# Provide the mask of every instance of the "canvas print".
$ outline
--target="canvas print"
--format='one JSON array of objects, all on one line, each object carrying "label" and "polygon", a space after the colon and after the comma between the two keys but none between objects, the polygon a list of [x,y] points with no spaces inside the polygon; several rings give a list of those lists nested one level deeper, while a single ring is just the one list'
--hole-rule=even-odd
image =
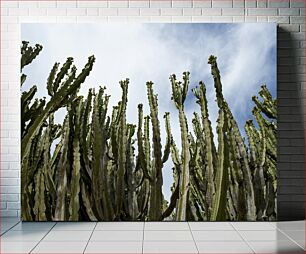
[{"label": "canvas print", "polygon": [[276,78],[276,24],[119,24],[23,24],[21,30],[21,211],[22,221],[274,221],[277,217],[277,121]]}]

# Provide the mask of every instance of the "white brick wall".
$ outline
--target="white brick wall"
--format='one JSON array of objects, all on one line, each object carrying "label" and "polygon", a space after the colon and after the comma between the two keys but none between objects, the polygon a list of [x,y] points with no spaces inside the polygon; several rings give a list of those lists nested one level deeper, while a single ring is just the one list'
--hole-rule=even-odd
[{"label": "white brick wall", "polygon": [[[279,73],[279,89],[284,90],[285,94],[295,85],[304,86],[305,76],[305,45],[304,41],[305,31],[305,10],[304,0],[171,0],[145,0],[73,1],[15,1],[1,0],[1,7],[1,114],[1,130],[0,134],[1,144],[1,169],[0,173],[1,187],[0,205],[1,216],[19,216],[20,195],[20,147],[19,133],[20,123],[20,87],[19,83],[20,75],[19,70],[20,22],[69,22],[73,23],[129,21],[134,22],[275,22],[280,23],[278,69],[286,71],[286,66],[290,65],[295,67],[294,73],[288,74]],[[289,200],[285,192],[278,196],[284,195],[284,200]],[[282,170],[286,172],[292,170],[289,166]],[[297,157],[296,164],[302,159]],[[295,159],[289,158],[290,163]],[[285,158],[283,163],[288,163]],[[285,107],[285,111],[291,111]]]}]

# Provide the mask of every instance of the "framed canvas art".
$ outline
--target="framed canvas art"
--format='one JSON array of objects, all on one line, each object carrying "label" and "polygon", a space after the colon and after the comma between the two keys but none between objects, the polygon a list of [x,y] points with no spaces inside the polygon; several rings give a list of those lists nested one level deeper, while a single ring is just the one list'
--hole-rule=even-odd
[{"label": "framed canvas art", "polygon": [[277,121],[276,78],[276,24],[269,24],[122,24],[22,24],[21,37],[21,209],[23,221],[272,221],[277,219]]}]

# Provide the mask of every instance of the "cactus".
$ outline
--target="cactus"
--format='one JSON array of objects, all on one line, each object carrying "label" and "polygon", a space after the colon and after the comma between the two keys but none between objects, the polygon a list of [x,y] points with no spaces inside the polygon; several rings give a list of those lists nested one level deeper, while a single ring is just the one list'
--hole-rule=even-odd
[{"label": "cactus", "polygon": [[[216,131],[218,140],[217,149],[214,140],[212,127],[208,111],[208,101],[206,97],[206,87],[202,81],[192,90],[196,101],[200,109],[200,114],[194,112],[192,122],[192,130],[189,130],[185,112],[185,101],[188,94],[190,72],[183,72],[183,82],[177,80],[174,74],[170,76],[173,102],[178,111],[181,137],[181,152],[177,147],[171,129],[170,113],[165,112],[164,117],[166,137],[164,148],[162,145],[157,96],[153,89],[153,82],[146,82],[150,115],[144,116],[143,104],[138,104],[138,120],[137,124],[127,122],[128,90],[129,79],[121,80],[122,98],[108,116],[109,97],[104,86],[96,91],[89,89],[86,99],[78,95],[79,88],[91,71],[95,59],[92,55],[80,74],[76,76],[76,70],[71,57],[62,65],[55,63],[50,72],[46,86],[50,99],[36,97],[37,87],[33,86],[29,91],[23,91],[21,98],[21,144],[22,156],[21,187],[22,191],[21,200],[22,219],[27,221],[100,220],[106,221],[119,220],[175,220],[179,221],[192,220],[276,220],[276,209],[277,177],[276,171],[277,155],[276,143],[277,127],[277,102],[263,84],[257,96],[253,96],[254,108],[252,112],[254,118],[245,122],[245,131],[248,143],[244,140],[233,114],[222,92],[221,76],[214,56],[209,57],[219,112]],[[163,169],[171,156],[174,182],[171,188],[172,193],[168,205],[163,196]],[[39,44],[31,48],[27,42],[23,42],[22,48],[21,69],[35,59],[43,48]],[[54,113],[61,108],[66,108],[66,115],[62,124],[54,124]],[[26,74],[21,74],[21,86],[26,80]],[[149,138],[152,129],[152,139]]]},{"label": "cactus", "polygon": [[188,136],[188,129],[187,122],[184,110],[184,103],[187,95],[189,82],[189,72],[183,72],[183,83],[175,81],[177,80],[175,75],[170,76],[171,83],[172,87],[172,100],[174,101],[175,105],[179,111],[179,119],[181,132],[182,154],[181,158],[182,164],[182,170],[180,178],[179,187],[179,196],[177,209],[176,214],[176,220],[181,221],[186,221],[186,212],[188,199],[189,183],[189,166],[190,156]]},{"label": "cactus", "polygon": [[210,218],[212,210],[213,202],[213,198],[215,194],[214,173],[214,169],[216,166],[216,160],[214,157],[215,152],[215,148],[213,140],[213,134],[210,120],[209,118],[206,95],[206,88],[203,82],[200,82],[200,89],[193,89],[193,92],[201,109],[201,113],[202,127],[199,126],[197,127],[201,129],[197,136],[203,135],[204,142],[201,142],[201,149],[203,150],[203,154],[205,158],[204,161],[204,165],[206,165],[206,169],[204,173],[205,174],[205,178],[207,182],[206,191],[206,209],[207,217]]},{"label": "cactus", "polygon": [[151,185],[150,206],[150,214],[149,216],[150,220],[159,220],[162,215],[163,206],[162,183],[163,185],[162,172],[163,162],[162,157],[160,131],[160,125],[158,117],[158,112],[157,95],[154,94],[153,89],[153,82],[147,82],[147,92],[150,109],[150,117],[152,125],[153,135],[153,151],[154,157],[151,169],[151,182],[150,180]]}]

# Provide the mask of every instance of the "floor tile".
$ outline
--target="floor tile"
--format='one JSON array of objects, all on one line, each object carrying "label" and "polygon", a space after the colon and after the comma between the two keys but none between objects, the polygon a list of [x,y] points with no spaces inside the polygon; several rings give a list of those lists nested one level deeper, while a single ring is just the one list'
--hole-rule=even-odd
[{"label": "floor tile", "polygon": [[300,253],[304,253],[304,250],[292,242],[290,241],[269,241],[261,242],[259,241],[255,242],[249,241],[251,242],[248,242],[253,249],[254,249],[256,253],[284,253],[289,254]]},{"label": "floor tile", "polygon": [[190,231],[169,231],[163,230],[161,231],[145,231],[144,234],[144,241],[187,241],[193,241],[192,235]]},{"label": "floor tile", "polygon": [[1,248],[0,253],[28,253],[35,247],[38,242],[34,241],[36,242],[1,242]]},{"label": "floor tile", "polygon": [[189,223],[191,230],[210,230],[229,231],[233,231],[235,230],[229,222],[189,222]]},{"label": "floor tile", "polygon": [[1,237],[1,241],[14,242],[31,242],[40,241],[47,233],[46,231],[42,232],[38,231],[9,231],[2,235]]},{"label": "floor tile", "polygon": [[13,221],[15,222],[1,222],[0,227],[1,231],[1,235],[2,234],[7,231],[14,227],[14,226],[18,225],[19,222],[17,221]]},{"label": "floor tile", "polygon": [[55,222],[21,222],[19,223],[10,230],[17,231],[23,231],[21,230],[28,231],[49,231],[55,224]]},{"label": "floor tile", "polygon": [[282,230],[304,230],[305,232],[305,221],[285,221],[283,222],[275,222],[276,227]]},{"label": "floor tile", "polygon": [[84,250],[86,246],[87,242],[70,242],[67,241],[63,242],[40,242],[36,248],[31,253],[77,253],[83,253]]},{"label": "floor tile", "polygon": [[52,230],[53,231],[74,231],[72,230],[80,231],[85,230],[83,231],[88,231],[93,230],[96,224],[96,222],[57,222],[57,223]]},{"label": "floor tile", "polygon": [[94,231],[90,240],[91,241],[98,241],[96,242],[103,241],[142,241],[143,237],[143,231]]},{"label": "floor tile", "polygon": [[193,236],[196,242],[197,241],[242,241],[242,239],[236,231],[192,231]]},{"label": "floor tile", "polygon": [[291,239],[296,240],[305,240],[305,231],[295,231],[297,230],[288,231],[283,230],[282,232],[286,235],[288,235]]},{"label": "floor tile", "polygon": [[120,231],[123,230],[127,230],[131,231],[134,230],[143,230],[144,224],[144,222],[98,222],[96,227],[95,230],[109,230],[107,231],[116,230]]},{"label": "floor tile", "polygon": [[142,253],[142,243],[141,241],[137,242],[123,242],[117,241],[119,242],[115,242],[111,241],[113,242],[89,242],[87,247],[85,253]]},{"label": "floor tile", "polygon": [[289,237],[303,248],[305,249],[305,231],[301,231],[293,230],[291,231],[282,231],[285,235],[289,236]]},{"label": "floor tile", "polygon": [[239,242],[219,242],[213,241],[215,242],[196,242],[196,244],[198,248],[200,253],[253,253],[252,249],[243,241]]},{"label": "floor tile", "polygon": [[143,253],[151,253],[149,254],[155,253],[153,254],[162,253],[169,253],[173,254],[186,253],[190,254],[194,253],[198,253],[197,250],[195,243],[192,241],[188,241],[182,242],[177,241],[173,242],[144,242],[143,249]]},{"label": "floor tile", "polygon": [[145,226],[144,229],[147,230],[183,230],[187,230],[189,231],[190,229],[187,222],[145,222]]},{"label": "floor tile", "polygon": [[93,231],[77,231],[73,230],[75,231],[50,231],[43,240],[43,241],[50,242],[61,242],[65,241],[72,242],[76,242],[80,241],[80,242],[84,241],[88,241],[92,232]]},{"label": "floor tile", "polygon": [[276,241],[289,240],[287,236],[284,235],[284,234],[277,230],[269,231],[262,231],[256,230],[258,231],[239,231],[239,232],[243,238],[247,241]]},{"label": "floor tile", "polygon": [[20,218],[14,217],[0,217],[0,224],[2,225],[4,223],[18,223],[20,220]]},{"label": "floor tile", "polygon": [[231,222],[231,223],[236,230],[262,230],[260,231],[267,230],[275,230],[275,227],[269,222]]}]

